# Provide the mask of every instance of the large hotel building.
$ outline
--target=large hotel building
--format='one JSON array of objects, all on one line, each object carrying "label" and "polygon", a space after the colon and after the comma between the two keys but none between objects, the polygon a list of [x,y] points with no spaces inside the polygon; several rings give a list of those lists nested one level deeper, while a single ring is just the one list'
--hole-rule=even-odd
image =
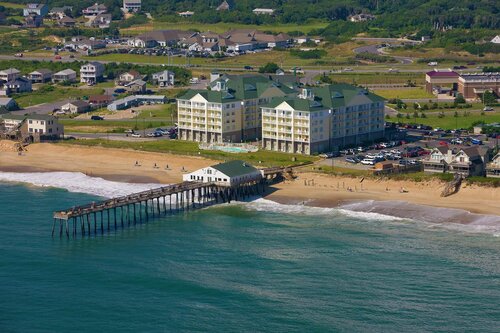
[{"label": "large hotel building", "polygon": [[286,76],[240,75],[224,75],[211,82],[208,90],[191,90],[177,100],[178,111],[179,139],[208,143],[217,142],[238,142],[258,139],[262,139],[262,148],[269,150],[293,153],[311,154],[334,150],[347,145],[376,140],[384,137],[384,99],[363,89],[345,84],[328,85],[310,88],[299,88],[294,77]]}]

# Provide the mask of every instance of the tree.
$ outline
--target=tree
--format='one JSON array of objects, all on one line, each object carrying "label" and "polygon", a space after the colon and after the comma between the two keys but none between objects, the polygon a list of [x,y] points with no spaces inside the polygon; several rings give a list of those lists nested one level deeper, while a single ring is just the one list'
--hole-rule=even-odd
[{"label": "tree", "polygon": [[462,94],[458,94],[454,101],[456,105],[457,104],[462,104],[466,103],[466,101]]},{"label": "tree", "polygon": [[259,72],[262,73],[276,73],[276,72],[279,68],[279,66],[275,63],[267,63],[267,64],[259,68]]},{"label": "tree", "polygon": [[496,96],[491,92],[490,91],[486,91],[483,95],[483,101],[485,105],[489,105],[494,104],[498,101],[496,101]]}]

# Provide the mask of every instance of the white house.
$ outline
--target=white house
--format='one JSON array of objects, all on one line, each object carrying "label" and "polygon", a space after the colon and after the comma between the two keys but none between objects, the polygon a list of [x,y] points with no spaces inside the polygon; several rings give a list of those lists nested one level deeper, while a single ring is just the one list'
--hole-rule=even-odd
[{"label": "white house", "polygon": [[61,110],[65,112],[74,114],[78,113],[82,113],[86,112],[90,110],[90,105],[88,102],[81,100],[75,100],[67,103],[62,106],[61,105]]},{"label": "white house", "polygon": [[8,130],[14,129],[24,122],[25,129],[30,135],[37,136],[44,138],[50,138],[59,137],[64,134],[64,126],[58,123],[58,121],[56,117],[49,115],[34,114],[24,115],[5,114],[1,116],[4,123],[4,127]]},{"label": "white house", "polygon": [[262,179],[262,175],[260,171],[242,160],[234,160],[203,168],[188,174],[183,174],[183,181],[193,181],[207,183],[215,182],[220,185],[231,186],[235,186],[244,183],[253,181],[257,182]]},{"label": "white house", "polygon": [[141,0],[123,0],[123,5],[122,9],[125,13],[132,12],[137,12],[141,10]]},{"label": "white house", "polygon": [[498,35],[494,37],[491,41],[491,43],[498,44],[500,44],[500,35]]},{"label": "white house", "polygon": [[275,10],[274,9],[264,8],[255,8],[252,12],[257,15],[273,15]]},{"label": "white house", "polygon": [[500,178],[500,153],[497,153],[495,157],[491,160],[493,161],[487,165],[486,170],[486,176],[489,177]]}]

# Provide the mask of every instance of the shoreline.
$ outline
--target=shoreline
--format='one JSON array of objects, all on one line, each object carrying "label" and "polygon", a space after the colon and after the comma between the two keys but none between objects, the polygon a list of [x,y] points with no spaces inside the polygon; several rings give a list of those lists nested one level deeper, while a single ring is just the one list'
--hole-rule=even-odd
[{"label": "shoreline", "polygon": [[[422,182],[387,180],[368,178],[364,179],[327,175],[303,171],[298,171],[296,180],[275,184],[270,187],[271,193],[265,194],[264,198],[283,204],[302,205],[327,208],[336,208],[361,202],[366,203],[373,201],[382,202],[404,202],[417,205],[462,210],[470,213],[500,216],[500,189],[470,185],[464,185],[457,194],[444,198],[440,197],[440,193],[445,184],[437,180]],[[53,172],[79,172],[92,177],[98,177],[111,181],[129,183],[154,183],[169,184],[181,181],[184,167],[189,172],[218,162],[197,157],[175,155],[120,149],[49,144],[31,144],[26,154],[20,157],[16,152],[0,150],[0,172],[32,173]],[[407,193],[399,193],[401,188],[406,189]],[[134,166],[137,160],[141,166]],[[168,163],[169,169],[164,168]]]}]

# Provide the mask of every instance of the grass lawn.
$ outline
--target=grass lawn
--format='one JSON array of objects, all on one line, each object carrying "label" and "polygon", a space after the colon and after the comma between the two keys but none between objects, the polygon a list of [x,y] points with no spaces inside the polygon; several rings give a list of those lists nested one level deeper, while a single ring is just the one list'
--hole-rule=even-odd
[{"label": "grass lawn", "polygon": [[166,105],[161,105],[161,107],[149,110],[145,109],[146,110],[141,110],[139,114],[134,118],[141,119],[146,119],[146,120],[150,119],[152,120],[156,118],[157,119],[165,120],[166,118],[170,123],[172,118],[175,115],[176,111],[176,105],[174,104],[164,104]]},{"label": "grass lawn", "polygon": [[156,120],[143,118],[139,119],[109,120],[96,121],[84,119],[65,119],[63,118],[59,121],[65,126],[65,132],[72,133],[70,132],[79,133],[124,133],[125,129],[145,130],[145,129],[161,127],[172,125],[171,119]]},{"label": "grass lawn", "polygon": [[352,84],[354,83],[363,85],[364,84],[405,84],[409,80],[416,83],[417,85],[425,83],[425,78],[424,74],[420,73],[409,72],[401,73],[396,73],[378,72],[376,73],[337,73],[329,75],[332,80],[336,82],[342,82]]},{"label": "grass lawn", "polygon": [[[113,148],[120,148],[147,151],[169,153],[173,154],[201,156],[213,159],[224,160],[231,160],[240,159],[256,166],[284,166],[293,165],[315,161],[319,158],[312,156],[298,155],[267,151],[262,150],[254,153],[244,153],[236,154],[217,151],[212,151],[200,150],[197,143],[184,141],[172,140],[168,140],[141,142],[118,141],[110,140],[94,139],[92,140],[81,140],[69,141],[74,144],[89,146],[99,146]],[[295,157],[295,161],[291,160]]]},{"label": "grass lawn", "polygon": [[25,6],[26,5],[20,4],[19,4],[8,2],[0,2],[0,6],[3,6],[7,8],[24,8]]},{"label": "grass lawn", "polygon": [[50,91],[46,88],[31,92],[32,93],[26,93],[13,95],[13,97],[16,101],[21,107],[26,107],[40,104],[56,102],[61,100],[68,99],[82,98],[85,96],[101,94],[104,92],[102,88],[97,87],[93,87],[88,89],[80,89],[73,87],[49,86],[44,87],[51,87],[54,89]]},{"label": "grass lawn", "polygon": [[416,87],[414,88],[392,89],[373,89],[372,91],[376,94],[388,99],[394,98],[405,99],[420,99],[435,98],[434,96],[426,91],[421,87]]},{"label": "grass lawn", "polygon": [[121,29],[120,31],[122,35],[128,36],[137,35],[154,30],[165,30],[170,29],[189,30],[210,31],[218,33],[222,33],[234,29],[257,29],[263,31],[283,32],[300,31],[304,33],[308,33],[312,30],[325,28],[328,24],[327,22],[315,21],[299,25],[295,24],[257,25],[251,25],[232,23],[224,23],[222,22],[214,24],[208,24],[193,22],[170,22],[152,21],[146,24],[134,26],[129,28]]},{"label": "grass lawn", "polygon": [[445,118],[439,118],[437,112],[427,113],[427,118],[412,118],[408,119],[405,117],[401,118],[391,117],[390,121],[400,121],[404,123],[411,123],[429,125],[433,127],[439,127],[444,129],[467,128],[471,127],[474,122],[483,121],[486,123],[491,123],[500,122],[500,112],[487,112],[483,115],[479,112],[470,112],[470,116],[464,117],[464,110],[457,110],[459,115],[458,117],[454,117],[454,111],[445,112]]}]

